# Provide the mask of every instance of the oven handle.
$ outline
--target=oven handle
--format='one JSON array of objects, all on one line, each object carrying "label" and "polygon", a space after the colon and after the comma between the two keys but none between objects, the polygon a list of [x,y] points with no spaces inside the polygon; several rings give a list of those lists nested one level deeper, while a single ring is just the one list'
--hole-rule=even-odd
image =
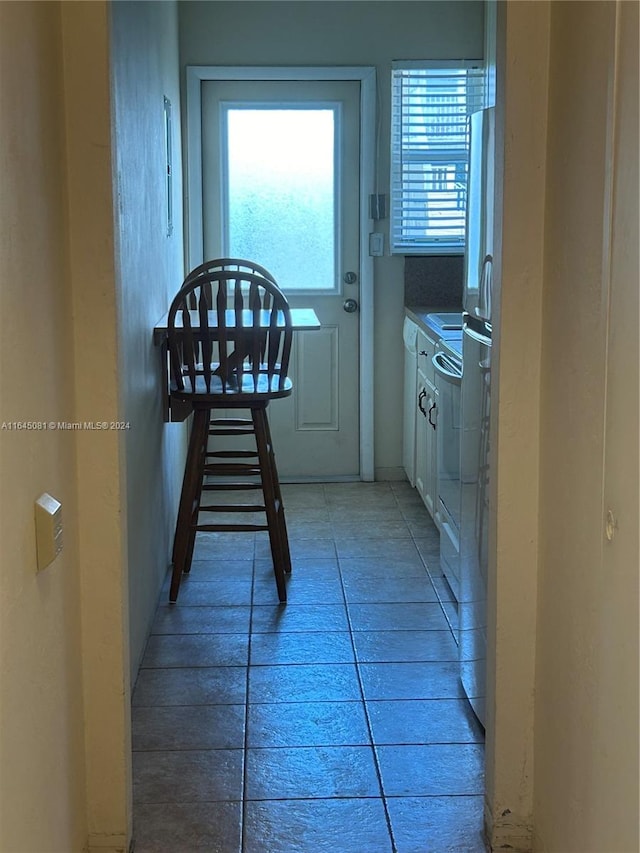
[{"label": "oven handle", "polygon": [[441,352],[437,352],[432,358],[432,363],[437,373],[441,376],[448,382],[455,385],[461,385],[462,369],[457,366],[454,362]]}]

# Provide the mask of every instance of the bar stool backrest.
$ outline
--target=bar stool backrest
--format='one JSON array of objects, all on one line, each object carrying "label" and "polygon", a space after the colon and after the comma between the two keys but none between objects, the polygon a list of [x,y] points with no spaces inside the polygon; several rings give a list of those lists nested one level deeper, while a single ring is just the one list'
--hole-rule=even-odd
[{"label": "bar stool backrest", "polygon": [[206,261],[199,265],[189,272],[183,283],[183,286],[202,275],[223,270],[227,270],[253,273],[277,284],[275,277],[264,267],[251,260],[238,258],[218,258]]},{"label": "bar stool backrest", "polygon": [[248,398],[283,396],[292,390],[287,375],[292,339],[292,328],[290,310],[286,297],[273,281],[255,273],[238,270],[220,270],[190,274],[170,305],[168,320],[168,341],[171,375],[171,389],[182,397],[200,397],[243,396]]}]

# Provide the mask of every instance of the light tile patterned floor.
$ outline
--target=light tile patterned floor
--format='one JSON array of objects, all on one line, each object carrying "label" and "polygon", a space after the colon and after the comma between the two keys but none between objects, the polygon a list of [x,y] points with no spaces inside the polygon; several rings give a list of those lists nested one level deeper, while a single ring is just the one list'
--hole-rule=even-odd
[{"label": "light tile patterned floor", "polygon": [[133,695],[134,830],[136,853],[388,853],[482,853],[483,734],[463,696],[458,676],[454,605],[438,566],[438,534],[416,493],[407,483],[285,485],[284,492],[293,562],[286,607],[278,604],[266,535],[258,534],[207,534],[198,539],[192,573],[183,580],[177,605],[169,606],[165,587]]}]

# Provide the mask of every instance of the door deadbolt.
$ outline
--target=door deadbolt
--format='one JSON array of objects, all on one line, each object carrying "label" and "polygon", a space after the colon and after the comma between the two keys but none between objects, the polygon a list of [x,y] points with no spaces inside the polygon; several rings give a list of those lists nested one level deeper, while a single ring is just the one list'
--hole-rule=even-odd
[{"label": "door deadbolt", "polygon": [[358,302],[354,299],[350,298],[344,300],[343,307],[344,311],[348,313],[354,313],[358,308]]},{"label": "door deadbolt", "polygon": [[343,279],[346,284],[352,284],[356,283],[358,278],[356,273],[352,271],[349,271],[344,274]]}]

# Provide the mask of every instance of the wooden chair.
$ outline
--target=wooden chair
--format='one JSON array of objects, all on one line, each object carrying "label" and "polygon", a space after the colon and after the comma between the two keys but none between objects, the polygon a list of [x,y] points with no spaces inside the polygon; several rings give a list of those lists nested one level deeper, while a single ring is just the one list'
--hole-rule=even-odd
[{"label": "wooden chair", "polygon": [[[292,570],[283,504],[266,410],[270,400],[290,396],[293,387],[287,373],[292,341],[291,315],[286,298],[274,282],[258,274],[238,270],[220,269],[190,274],[172,302],[168,317],[168,345],[171,377],[170,392],[172,400],[192,406],[193,419],[175,535],[170,601],[176,602],[182,574],[190,571],[196,533],[211,531],[268,531],[279,601],[286,602],[286,575]],[[262,504],[202,503],[203,492],[237,491],[262,489]],[[255,450],[209,450],[209,436],[255,436]],[[202,523],[200,517],[206,513],[242,514],[264,512],[265,524],[239,522]],[[212,417],[212,412],[217,410],[250,409],[251,419]]]}]

